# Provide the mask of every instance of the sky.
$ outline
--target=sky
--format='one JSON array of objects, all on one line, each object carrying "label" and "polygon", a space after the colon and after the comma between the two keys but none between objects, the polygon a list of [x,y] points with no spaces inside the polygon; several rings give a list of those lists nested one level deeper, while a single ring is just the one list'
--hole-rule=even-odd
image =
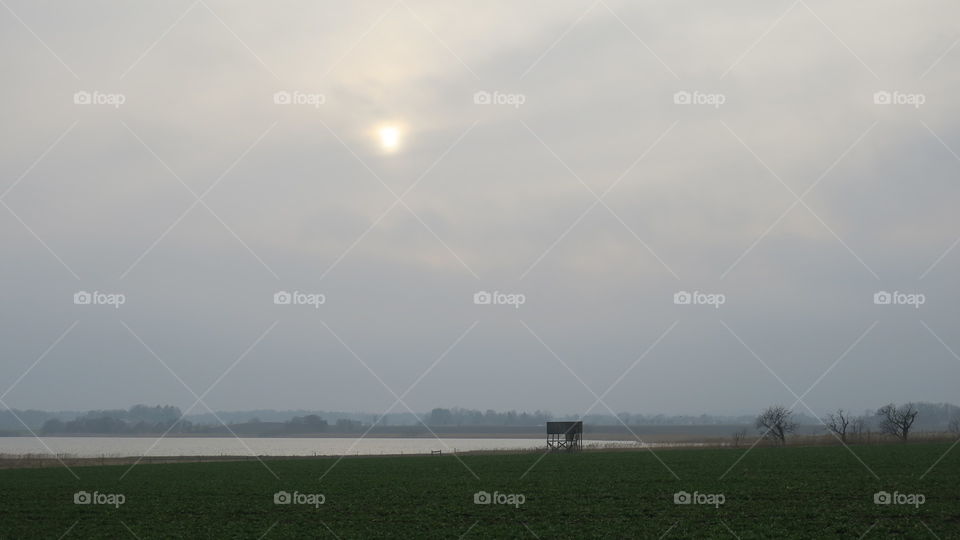
[{"label": "sky", "polygon": [[956,97],[960,83],[960,6],[953,2],[700,1],[442,2],[274,2],[253,6],[213,0],[134,4],[120,1],[60,3],[2,0],[0,15],[0,406],[54,410],[128,407],[134,403],[173,404],[193,413],[260,408],[396,412],[446,407],[587,413],[745,414],[777,402],[804,413],[875,408],[890,401],[960,402],[957,275],[960,268],[960,135]]}]

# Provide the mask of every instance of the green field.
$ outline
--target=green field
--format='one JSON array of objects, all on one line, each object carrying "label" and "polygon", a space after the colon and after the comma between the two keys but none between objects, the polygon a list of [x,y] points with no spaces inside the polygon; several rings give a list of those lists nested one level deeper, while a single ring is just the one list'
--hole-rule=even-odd
[{"label": "green field", "polygon": [[[951,446],[945,443],[855,446],[851,449],[880,477],[879,481],[844,447],[755,448],[723,478],[719,478],[744,454],[744,449],[662,450],[655,456],[648,452],[593,452],[547,455],[530,470],[541,454],[486,455],[444,456],[364,458],[320,459],[266,461],[278,480],[259,462],[138,465],[121,481],[126,466],[75,467],[79,481],[63,468],[0,470],[0,538],[58,538],[69,531],[67,538],[291,538],[295,537],[498,538],[829,538],[956,538],[960,533],[960,450],[948,453],[930,473],[920,478]],[[74,504],[74,492],[124,495],[122,506]],[[324,505],[274,504],[274,493],[324,494]],[[524,495],[523,505],[474,504],[474,492]],[[724,495],[723,505],[674,504],[674,492]],[[874,504],[874,493],[882,490],[904,496],[922,493],[923,505]],[[674,478],[657,456],[681,478]]]}]

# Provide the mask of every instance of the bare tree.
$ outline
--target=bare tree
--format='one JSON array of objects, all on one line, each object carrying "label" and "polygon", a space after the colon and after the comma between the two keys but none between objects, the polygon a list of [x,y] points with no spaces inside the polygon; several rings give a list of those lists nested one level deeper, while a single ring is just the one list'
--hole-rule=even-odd
[{"label": "bare tree", "polygon": [[747,434],[747,429],[742,429],[737,431],[732,434],[733,444],[734,447],[739,447],[743,443],[746,438]]},{"label": "bare tree", "polygon": [[845,443],[847,439],[847,432],[852,420],[851,416],[843,411],[843,409],[839,409],[834,413],[829,413],[824,423],[829,430],[838,435],[841,441]]},{"label": "bare tree", "polygon": [[867,426],[867,419],[863,416],[858,416],[850,418],[850,424],[848,430],[849,433],[854,436],[859,440],[860,440],[866,430]]},{"label": "bare tree", "polygon": [[762,436],[766,438],[771,439],[781,444],[785,444],[786,435],[795,431],[797,427],[797,423],[792,418],[792,411],[780,405],[771,406],[764,410],[756,419],[755,425],[757,429],[763,431]]},{"label": "bare tree", "polygon": [[892,435],[904,442],[908,439],[909,432],[918,414],[914,404],[908,403],[899,408],[895,404],[892,403],[878,409],[877,414],[880,419],[879,429],[886,434]]},{"label": "bare tree", "polygon": [[955,436],[960,437],[960,417],[950,419],[948,426],[948,431]]}]

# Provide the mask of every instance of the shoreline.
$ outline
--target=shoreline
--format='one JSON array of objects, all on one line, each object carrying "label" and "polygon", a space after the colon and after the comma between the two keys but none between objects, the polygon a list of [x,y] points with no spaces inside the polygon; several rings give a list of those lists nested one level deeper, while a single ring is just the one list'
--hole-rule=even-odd
[{"label": "shoreline", "polygon": [[[549,450],[545,446],[534,448],[492,449],[443,451],[439,454],[427,453],[278,455],[118,456],[76,457],[63,454],[58,455],[44,454],[0,454],[0,470],[100,466],[144,464],[211,463],[234,462],[386,458],[435,457],[496,455],[546,454]],[[585,441],[583,449],[576,453],[606,453],[715,450],[746,450],[756,447],[774,448],[781,446],[773,442],[752,438],[737,442],[716,440],[693,442],[661,443],[655,446],[638,444],[631,446],[616,446],[603,444],[616,441]],[[866,438],[849,442],[847,446],[900,446],[954,441],[959,438],[945,435],[919,437],[905,443],[883,438]],[[782,448],[805,448],[843,446],[838,440],[829,436],[811,436],[795,439]],[[562,451],[553,451],[553,453],[569,453]]]}]

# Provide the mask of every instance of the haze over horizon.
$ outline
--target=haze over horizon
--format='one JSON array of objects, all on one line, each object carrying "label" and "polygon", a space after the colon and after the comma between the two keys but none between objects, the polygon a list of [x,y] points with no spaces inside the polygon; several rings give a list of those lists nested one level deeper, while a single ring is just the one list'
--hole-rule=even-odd
[{"label": "haze over horizon", "polygon": [[[1,11],[0,160],[0,406],[49,410],[112,409],[139,403],[175,405],[195,415],[215,410],[423,411],[439,407],[579,413],[750,414],[776,402],[806,414],[914,401],[960,403],[958,322],[960,124],[956,101],[960,56],[954,31],[960,4],[875,2],[868,7],[824,2],[700,2],[645,6],[615,0],[484,4],[464,17],[459,3],[365,2],[360,5],[233,6],[226,2],[57,4],[8,0]],[[82,292],[124,295],[120,306],[74,303]],[[523,294],[523,305],[486,304],[479,292]],[[722,295],[723,305],[695,305],[710,295]],[[919,293],[923,305],[896,303]],[[683,292],[705,292],[685,305]],[[282,292],[303,293],[286,305]]]}]

